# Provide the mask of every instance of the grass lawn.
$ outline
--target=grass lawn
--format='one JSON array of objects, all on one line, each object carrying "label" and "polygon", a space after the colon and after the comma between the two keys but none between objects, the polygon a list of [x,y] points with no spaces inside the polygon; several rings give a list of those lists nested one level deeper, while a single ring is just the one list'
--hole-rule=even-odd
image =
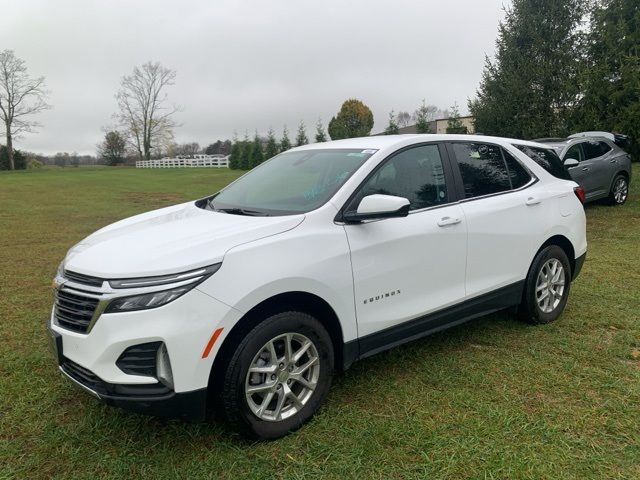
[{"label": "grass lawn", "polygon": [[640,478],[640,165],[636,164],[631,195],[625,207],[587,206],[589,254],[581,275],[573,286],[566,311],[555,324],[533,327],[519,323],[506,314],[497,314],[364,360],[336,379],[326,403],[310,424],[284,439],[269,443],[249,443],[218,424],[192,424],[143,416],[104,406],[60,376],[48,352],[45,325],[52,303],[50,281],[67,248],[101,226],[139,212],[192,199],[217,190],[237,176],[234,172],[210,169],[156,170],[71,168],[0,174],[0,478],[319,478],[550,478]]}]

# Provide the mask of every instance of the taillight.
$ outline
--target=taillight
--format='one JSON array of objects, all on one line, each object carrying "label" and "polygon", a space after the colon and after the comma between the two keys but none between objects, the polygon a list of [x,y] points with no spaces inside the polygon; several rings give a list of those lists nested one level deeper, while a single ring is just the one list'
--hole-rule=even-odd
[{"label": "taillight", "polygon": [[584,187],[579,186],[574,188],[574,192],[575,194],[582,204],[584,204],[585,200],[585,192],[583,188]]}]

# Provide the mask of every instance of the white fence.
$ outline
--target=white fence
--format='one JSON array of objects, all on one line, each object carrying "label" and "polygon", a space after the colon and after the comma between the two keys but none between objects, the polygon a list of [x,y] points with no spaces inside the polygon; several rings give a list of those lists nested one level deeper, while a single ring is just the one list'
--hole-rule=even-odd
[{"label": "white fence", "polygon": [[229,156],[200,154],[189,158],[182,157],[170,158],[165,158],[154,160],[140,161],[136,161],[136,168],[201,168],[205,167],[210,168],[229,168]]}]

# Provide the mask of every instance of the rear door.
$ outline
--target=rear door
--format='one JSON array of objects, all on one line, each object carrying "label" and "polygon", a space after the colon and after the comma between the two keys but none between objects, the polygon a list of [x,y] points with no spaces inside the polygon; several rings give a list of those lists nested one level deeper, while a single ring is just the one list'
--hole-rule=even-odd
[{"label": "rear door", "polygon": [[[364,196],[375,194],[396,195],[410,200],[410,212],[407,217],[384,219],[344,225],[350,247],[354,284],[355,304],[358,322],[358,334],[361,338],[379,331],[395,327],[404,328],[400,324],[464,300],[467,239],[467,229],[461,206],[457,203],[454,185],[444,146],[432,143],[418,145],[403,149],[387,158],[358,189],[345,207],[345,211],[355,210]],[[370,350],[375,346],[373,341],[366,349]]]},{"label": "rear door", "polygon": [[454,171],[460,188],[461,204],[467,224],[468,238],[466,280],[466,294],[468,299],[492,292],[499,291],[504,293],[499,302],[518,302],[522,284],[536,250],[542,244],[547,222],[545,208],[548,194],[542,185],[515,157],[498,145],[479,142],[453,142],[449,144],[450,157],[455,158]]},{"label": "rear door", "polygon": [[612,167],[609,156],[611,149],[606,143],[595,139],[584,141],[582,146],[585,156],[584,167],[588,167],[586,178],[586,182],[593,197],[599,197],[608,194],[610,180]]}]

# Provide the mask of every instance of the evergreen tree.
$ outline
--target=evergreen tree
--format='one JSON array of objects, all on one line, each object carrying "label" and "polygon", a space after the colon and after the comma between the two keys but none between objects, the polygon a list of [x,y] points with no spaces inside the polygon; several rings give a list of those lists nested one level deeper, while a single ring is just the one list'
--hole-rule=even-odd
[{"label": "evergreen tree", "polygon": [[319,117],[316,127],[315,141],[318,143],[327,142],[327,137],[321,120]]},{"label": "evergreen tree", "polygon": [[262,149],[262,142],[258,134],[257,130],[256,130],[254,138],[251,149],[252,150],[250,164],[252,168],[256,167],[264,161],[264,157]]},{"label": "evergreen tree", "polygon": [[500,23],[495,61],[486,60],[482,80],[475,99],[469,102],[469,109],[474,117],[477,131],[487,134],[519,138],[533,138],[568,134],[568,121],[570,110],[579,96],[577,72],[581,61],[580,27],[586,2],[579,0],[513,0],[511,7],[506,10],[505,20]]},{"label": "evergreen tree", "polygon": [[[0,145],[0,170],[7,170],[11,169],[11,164],[10,164],[8,148],[4,145]],[[14,150],[14,154],[13,158],[14,164],[14,169],[16,170],[27,169],[27,164],[24,155],[19,150]]]},{"label": "evergreen tree", "polygon": [[453,106],[450,107],[450,112],[446,130],[446,134],[467,134],[467,127],[463,125],[460,119],[459,109],[456,101]]},{"label": "evergreen tree", "polygon": [[328,127],[329,134],[332,140],[368,136],[373,128],[374,121],[372,112],[364,103],[356,99],[348,99],[343,103],[339,112],[330,121]]},{"label": "evergreen tree", "polygon": [[637,0],[606,0],[598,5],[593,11],[591,19],[591,30],[588,36],[587,61],[583,63],[584,67],[583,81],[584,91],[575,113],[572,125],[574,131],[601,130],[623,133],[631,136],[634,141],[629,150],[636,155],[640,155],[640,87],[640,6]]},{"label": "evergreen tree", "polygon": [[309,143],[308,140],[306,133],[306,129],[303,121],[300,121],[297,133],[296,140],[296,146],[301,146]]},{"label": "evergreen tree", "polygon": [[283,135],[280,144],[280,152],[284,152],[290,149],[291,147],[291,143],[288,136],[288,130],[286,126],[286,124],[283,129]]},{"label": "evergreen tree", "polygon": [[253,146],[249,139],[247,131],[245,132],[245,136],[242,142],[243,143],[242,150],[242,154],[240,158],[240,169],[245,170],[249,170],[251,167],[251,159],[253,154],[252,149],[253,151]]},{"label": "evergreen tree", "polygon": [[266,161],[267,160],[273,157],[279,153],[278,144],[277,144],[274,132],[271,127],[268,132],[265,153],[264,157]]},{"label": "evergreen tree", "polygon": [[398,134],[399,132],[399,128],[394,111],[392,110],[389,114],[389,123],[384,132],[386,136],[387,135],[391,135]]},{"label": "evergreen tree", "polygon": [[243,147],[242,143],[238,140],[237,136],[234,135],[229,161],[229,169],[241,169],[240,165],[243,152]]},{"label": "evergreen tree", "polygon": [[415,111],[415,121],[416,133],[421,134],[433,133],[431,130],[429,123],[430,119],[431,119],[433,107],[427,106],[425,98],[424,100],[423,98],[421,106]]}]

